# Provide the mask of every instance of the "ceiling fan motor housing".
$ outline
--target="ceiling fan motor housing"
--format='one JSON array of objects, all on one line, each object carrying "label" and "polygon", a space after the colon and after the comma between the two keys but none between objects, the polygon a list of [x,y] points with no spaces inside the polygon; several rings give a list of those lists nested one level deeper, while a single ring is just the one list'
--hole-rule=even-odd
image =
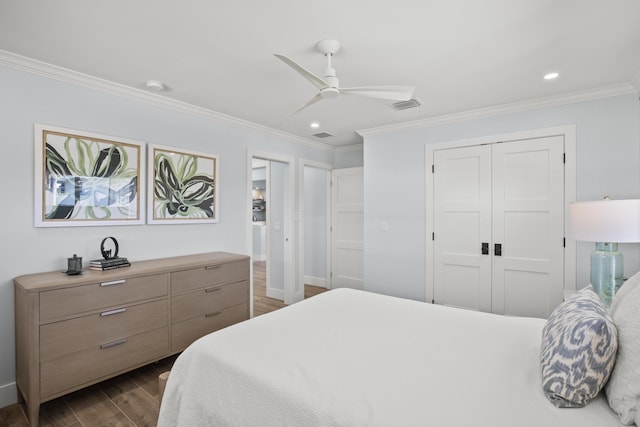
[{"label": "ceiling fan motor housing", "polygon": [[326,87],[328,88],[321,89],[320,92],[321,97],[325,99],[336,98],[340,93],[339,89],[338,89],[334,87]]},{"label": "ceiling fan motor housing", "polygon": [[335,69],[331,68],[326,68],[325,72],[322,80],[326,83],[328,87],[320,89],[320,93],[322,97],[326,99],[333,98],[337,97],[340,93],[339,89],[339,81],[337,77],[335,77]]}]

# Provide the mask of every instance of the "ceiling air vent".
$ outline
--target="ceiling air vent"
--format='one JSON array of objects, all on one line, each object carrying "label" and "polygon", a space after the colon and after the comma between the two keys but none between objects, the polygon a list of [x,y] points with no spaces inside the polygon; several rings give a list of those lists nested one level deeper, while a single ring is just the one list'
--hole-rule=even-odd
[{"label": "ceiling air vent", "polygon": [[335,136],[331,134],[326,132],[320,132],[312,135],[315,137],[320,138],[325,138]]},{"label": "ceiling air vent", "polygon": [[402,101],[391,104],[391,107],[396,110],[403,110],[417,107],[421,105],[421,104],[418,100],[414,98],[407,101]]}]

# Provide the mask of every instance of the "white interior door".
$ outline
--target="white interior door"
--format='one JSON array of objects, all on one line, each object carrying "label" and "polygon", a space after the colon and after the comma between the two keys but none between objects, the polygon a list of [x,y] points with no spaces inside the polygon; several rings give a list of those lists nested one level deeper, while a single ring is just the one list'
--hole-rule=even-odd
[{"label": "white interior door", "polygon": [[488,249],[491,238],[491,148],[485,145],[442,150],[434,152],[434,222],[435,226],[434,245],[434,301],[441,304],[483,311],[491,311],[491,258],[488,253],[482,254],[482,242]]},{"label": "white interior door", "polygon": [[269,174],[267,182],[268,190],[266,232],[267,252],[266,275],[266,296],[284,301],[286,289],[285,285],[287,270],[287,250],[290,232],[287,227],[289,211],[288,176],[289,164],[281,162],[269,161]]},{"label": "white interior door", "polygon": [[363,167],[354,168],[338,169],[332,171],[331,206],[332,215],[331,228],[331,288],[347,287],[357,289],[364,289],[363,272],[364,268],[363,245],[364,224],[363,205]]},{"label": "white interior door", "polygon": [[434,152],[434,300],[438,303],[504,314],[545,317],[562,301],[564,282],[564,189],[563,136],[555,136],[525,140],[440,150]]},{"label": "white interior door", "polygon": [[[564,145],[562,136],[551,137],[497,144],[492,145],[493,193],[493,232],[494,250],[492,280],[492,311],[496,313],[546,318],[563,299],[564,257],[564,169],[563,159]],[[495,254],[495,245],[501,245],[501,255]]]}]

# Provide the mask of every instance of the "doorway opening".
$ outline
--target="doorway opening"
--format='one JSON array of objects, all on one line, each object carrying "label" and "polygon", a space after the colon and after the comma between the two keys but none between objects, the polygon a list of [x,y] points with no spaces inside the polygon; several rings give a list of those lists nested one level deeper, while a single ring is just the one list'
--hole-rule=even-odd
[{"label": "doorway opening", "polygon": [[299,275],[299,282],[304,285],[304,299],[331,288],[330,240],[331,212],[331,165],[305,160],[300,160],[300,174],[301,180],[299,198],[300,202],[299,215]]},{"label": "doorway opening", "polygon": [[251,310],[254,315],[272,311],[274,303],[280,306],[293,302],[294,285],[293,280],[293,246],[291,237],[293,228],[293,159],[286,157],[268,154],[249,153],[247,175],[249,202],[249,218],[248,247],[253,261],[252,265]]}]

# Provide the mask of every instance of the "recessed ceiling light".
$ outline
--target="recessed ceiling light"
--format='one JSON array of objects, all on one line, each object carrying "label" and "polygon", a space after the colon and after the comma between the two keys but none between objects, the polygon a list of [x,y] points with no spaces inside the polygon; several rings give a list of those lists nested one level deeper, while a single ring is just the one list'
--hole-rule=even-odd
[{"label": "recessed ceiling light", "polygon": [[314,129],[320,128],[318,127],[320,126],[318,122],[312,122],[311,124],[310,122],[310,127]]},{"label": "recessed ceiling light", "polygon": [[148,80],[145,82],[145,86],[149,89],[157,91],[163,91],[167,88],[166,87],[163,83],[157,80]]},{"label": "recessed ceiling light", "polygon": [[553,72],[546,74],[544,77],[545,80],[551,80],[556,79],[559,75],[560,74],[556,72]]}]

